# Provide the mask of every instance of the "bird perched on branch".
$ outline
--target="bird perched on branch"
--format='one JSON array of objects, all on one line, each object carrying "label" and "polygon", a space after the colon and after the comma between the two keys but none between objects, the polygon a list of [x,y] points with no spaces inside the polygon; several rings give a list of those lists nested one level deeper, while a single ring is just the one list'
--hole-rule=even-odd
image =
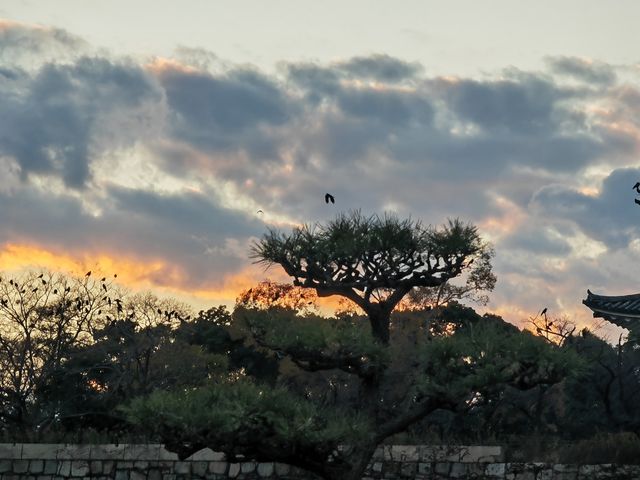
[{"label": "bird perched on branch", "polygon": [[326,193],[325,196],[325,203],[329,204],[327,203],[331,202],[333,204],[335,203],[335,199],[334,196],[328,193]]}]

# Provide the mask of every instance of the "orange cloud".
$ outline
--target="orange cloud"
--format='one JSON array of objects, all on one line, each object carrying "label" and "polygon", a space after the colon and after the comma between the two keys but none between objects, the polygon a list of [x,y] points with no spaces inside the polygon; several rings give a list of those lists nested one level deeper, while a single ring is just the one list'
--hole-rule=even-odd
[{"label": "orange cloud", "polygon": [[191,66],[185,64],[178,61],[174,59],[162,57],[155,57],[152,61],[146,64],[145,67],[147,70],[156,74],[160,74],[166,71],[179,71],[183,73],[195,73],[199,71]]},{"label": "orange cloud", "polygon": [[513,202],[504,197],[496,196],[494,200],[495,205],[499,207],[502,212],[498,215],[489,217],[479,222],[478,226],[481,232],[485,233],[493,242],[501,238],[514,232],[526,219],[524,212]]},{"label": "orange cloud", "polygon": [[142,286],[153,283],[151,279],[161,273],[169,275],[173,281],[178,280],[181,276],[176,269],[171,268],[166,262],[159,260],[144,262],[134,259],[120,256],[116,257],[110,254],[101,254],[85,253],[77,255],[53,251],[42,247],[24,244],[7,243],[0,250],[0,269],[15,272],[31,269],[46,269],[63,272],[74,275],[83,275],[86,271],[91,270],[105,274],[118,274],[120,282],[127,287]]}]

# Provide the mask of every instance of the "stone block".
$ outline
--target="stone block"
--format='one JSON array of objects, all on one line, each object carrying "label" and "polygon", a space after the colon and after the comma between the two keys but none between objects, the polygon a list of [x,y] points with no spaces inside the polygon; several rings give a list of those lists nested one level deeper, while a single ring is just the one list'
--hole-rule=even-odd
[{"label": "stone block", "polygon": [[163,480],[176,480],[176,475],[172,473],[164,473],[162,477]]},{"label": "stone block", "polygon": [[59,461],[57,467],[57,475],[64,477],[66,477],[70,476],[71,470],[71,461]]},{"label": "stone block", "polygon": [[255,471],[256,467],[256,462],[243,462],[240,464],[241,472],[242,473],[251,473]]},{"label": "stone block", "polygon": [[504,458],[503,448],[499,446],[467,446],[461,447],[460,454],[460,461],[467,463],[500,463]]},{"label": "stone block", "polygon": [[134,461],[134,463],[133,468],[137,470],[147,470],[149,467],[149,461],[143,460],[137,460],[139,461]]},{"label": "stone block", "polygon": [[12,469],[12,460],[10,459],[1,459],[0,462],[0,473],[10,472]]},{"label": "stone block", "polygon": [[291,469],[290,465],[282,463],[276,462],[274,466],[275,468],[275,472],[276,476],[284,476],[289,474]]},{"label": "stone block", "polygon": [[258,463],[256,470],[259,477],[269,477],[273,475],[275,469],[274,467],[274,463],[272,462],[266,462],[262,463]]},{"label": "stone block", "polygon": [[410,462],[417,462],[419,459],[418,446],[412,445],[392,445],[391,448],[391,458],[393,461]]},{"label": "stone block", "polygon": [[155,468],[151,468],[148,472],[147,480],[162,480],[162,474],[161,470]]},{"label": "stone block", "polygon": [[13,468],[12,466],[13,473],[17,473],[20,474],[28,472],[29,468],[29,461],[25,460],[14,460],[13,463]]},{"label": "stone block", "polygon": [[430,463],[423,462],[419,462],[417,468],[417,470],[418,474],[423,475],[427,475],[431,474],[432,470],[432,464]]},{"label": "stone block", "polygon": [[481,463],[464,463],[467,472],[468,478],[475,479],[480,479],[485,477],[485,464]]},{"label": "stone block", "polygon": [[169,472],[173,471],[175,461],[161,460],[157,462],[153,462],[153,465],[159,468],[164,472]]},{"label": "stone block", "polygon": [[505,474],[506,467],[505,463],[490,463],[486,465],[485,469],[485,473],[488,477],[495,478],[504,478]]},{"label": "stone block", "polygon": [[52,475],[39,475],[35,478],[38,480],[53,480],[53,479]]},{"label": "stone block", "polygon": [[184,474],[185,475],[189,475],[191,472],[191,462],[181,461],[179,461],[174,463],[174,470],[176,474],[180,475]]},{"label": "stone block", "polygon": [[70,444],[66,444],[64,445],[60,445],[57,451],[57,460],[90,460],[90,445]]},{"label": "stone block", "polygon": [[449,475],[452,478],[467,478],[467,471],[466,464],[460,462],[456,462],[451,464]]},{"label": "stone block", "polygon": [[208,466],[208,462],[206,461],[194,461],[191,466],[193,474],[199,476],[204,477],[207,472]]},{"label": "stone block", "polygon": [[104,460],[102,463],[103,474],[111,476],[115,470],[116,462],[112,460]]},{"label": "stone block", "polygon": [[22,452],[23,444],[0,443],[0,459],[22,459]]},{"label": "stone block", "polygon": [[381,462],[374,462],[371,466],[371,470],[376,473],[381,473],[383,468],[383,463]]},{"label": "stone block", "polygon": [[102,444],[100,445],[90,445],[90,451],[89,458],[92,460],[123,460],[124,456],[125,444]]},{"label": "stone block", "polygon": [[417,463],[415,462],[407,462],[402,464],[400,472],[401,476],[401,477],[408,478],[414,478],[417,472]]},{"label": "stone block", "polygon": [[240,464],[238,463],[231,463],[229,464],[228,473],[228,477],[231,478],[236,478],[240,473]]},{"label": "stone block", "polygon": [[33,474],[38,474],[43,473],[44,469],[44,460],[30,460],[29,463],[29,472]]},{"label": "stone block", "polygon": [[459,462],[461,457],[460,451],[466,447],[452,446],[442,446],[437,445],[433,446],[419,446],[418,449],[419,461],[426,462]]},{"label": "stone block", "polygon": [[142,471],[134,470],[130,472],[130,477],[129,475],[130,480],[146,480],[147,478],[146,471]]},{"label": "stone block", "polygon": [[226,474],[228,466],[227,462],[221,461],[215,461],[209,463],[209,472],[217,475],[221,475]]},{"label": "stone block", "polygon": [[90,474],[89,460],[76,460],[71,462],[71,475],[75,477],[78,476],[80,477]]},{"label": "stone block", "polygon": [[[523,472],[525,468],[525,464],[521,462],[513,462],[509,463],[505,463],[505,472],[508,473],[516,473]],[[493,462],[491,463],[495,463],[497,462]]]},{"label": "stone block", "polygon": [[117,469],[115,473],[115,480],[129,480],[129,470],[123,469]]},{"label": "stone block", "polygon": [[451,464],[447,462],[436,462],[434,468],[434,472],[438,475],[448,476],[450,470]]},{"label": "stone block", "polygon": [[91,460],[89,464],[90,466],[90,472],[92,476],[95,476],[103,473],[103,465],[102,461],[98,460]]},{"label": "stone block", "polygon": [[124,450],[124,460],[136,460],[157,461],[159,458],[159,454],[161,445],[157,444],[140,445],[126,444]]},{"label": "stone block", "polygon": [[46,460],[44,464],[44,472],[42,472],[46,475],[52,475],[57,473],[58,469],[58,462],[53,460]]},{"label": "stone block", "polygon": [[553,472],[552,468],[544,468],[540,470],[539,470],[536,476],[536,480],[552,480],[553,476]]},{"label": "stone block", "polygon": [[64,445],[58,444],[23,444],[22,449],[22,459],[54,460],[58,458],[58,450],[64,447]]}]

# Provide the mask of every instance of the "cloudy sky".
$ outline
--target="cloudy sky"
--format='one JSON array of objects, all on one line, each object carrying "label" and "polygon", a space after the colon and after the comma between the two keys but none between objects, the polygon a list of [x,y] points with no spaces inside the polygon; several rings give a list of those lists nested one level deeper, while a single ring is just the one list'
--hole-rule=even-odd
[{"label": "cloudy sky", "polygon": [[[565,315],[581,324],[590,324],[591,312],[580,304],[587,290],[610,295],[640,292],[640,213],[631,187],[640,177],[638,146],[640,127],[639,2],[563,1],[516,2],[508,1],[323,1],[290,0],[217,2],[205,1],[4,0],[0,6],[0,271],[36,266],[81,273],[86,269],[118,272],[123,284],[176,296],[201,304],[231,303],[239,291],[266,277],[285,279],[275,268],[266,273],[248,260],[248,246],[271,225],[289,230],[293,224],[323,222],[340,210],[361,209],[366,213],[390,211],[437,225],[454,216],[473,222],[497,250],[494,266],[499,281],[487,308],[518,324],[547,306],[553,316]],[[336,206],[324,205],[324,192],[335,194]]]}]

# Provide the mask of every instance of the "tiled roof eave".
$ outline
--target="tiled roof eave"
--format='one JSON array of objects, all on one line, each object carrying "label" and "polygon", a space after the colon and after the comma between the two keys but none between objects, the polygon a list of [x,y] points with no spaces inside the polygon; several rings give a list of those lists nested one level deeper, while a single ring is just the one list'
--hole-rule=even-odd
[{"label": "tiled roof eave", "polygon": [[599,316],[604,318],[604,316],[618,318],[624,318],[626,319],[640,321],[640,312],[631,312],[617,311],[607,310],[593,306],[586,305],[593,310],[594,317]]}]

